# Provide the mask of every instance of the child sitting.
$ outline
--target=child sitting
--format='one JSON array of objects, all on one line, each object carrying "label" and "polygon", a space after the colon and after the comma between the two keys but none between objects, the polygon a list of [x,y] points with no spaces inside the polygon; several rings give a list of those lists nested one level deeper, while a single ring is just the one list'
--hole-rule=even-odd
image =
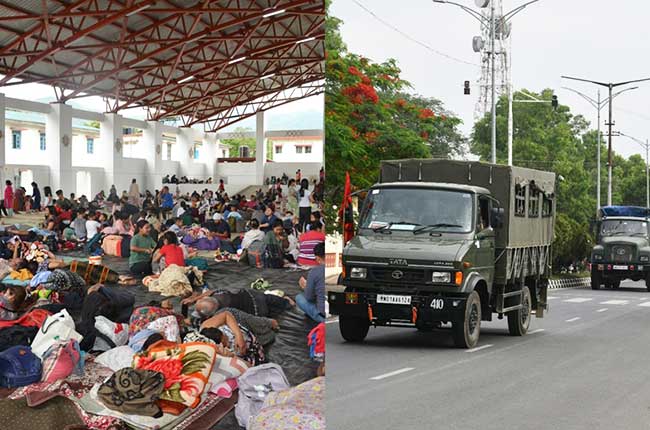
[{"label": "child sitting", "polygon": [[26,292],[24,288],[20,286],[8,286],[2,294],[0,294],[0,320],[16,320],[19,316],[18,311],[24,302],[26,297]]},{"label": "child sitting", "polygon": [[171,231],[166,231],[163,236],[163,246],[153,255],[153,262],[160,262],[163,257],[165,261],[160,263],[161,270],[165,267],[175,264],[180,267],[185,267],[185,258],[183,250],[179,245],[177,236]]}]

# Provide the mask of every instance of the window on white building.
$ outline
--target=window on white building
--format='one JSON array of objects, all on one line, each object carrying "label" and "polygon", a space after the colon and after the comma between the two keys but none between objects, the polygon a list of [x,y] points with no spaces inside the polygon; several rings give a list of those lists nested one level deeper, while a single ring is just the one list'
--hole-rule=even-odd
[{"label": "window on white building", "polygon": [[194,146],[193,159],[198,160],[199,158],[199,150],[198,146]]},{"label": "window on white building", "polygon": [[94,139],[91,137],[87,137],[86,139],[87,149],[87,153],[89,154],[93,154],[94,152]]},{"label": "window on white building", "polygon": [[44,132],[40,132],[39,135],[40,149],[41,151],[45,151],[46,149],[46,135]]},{"label": "window on white building", "polygon": [[301,146],[296,146],[295,149],[296,149],[296,153],[301,154],[303,153],[303,147]]},{"label": "window on white building", "polygon": [[19,130],[12,130],[12,148],[15,149],[21,149],[21,131]]},{"label": "window on white building", "polygon": [[280,145],[276,146],[275,147],[275,153],[277,154],[281,154],[282,152],[282,146]]},{"label": "window on white building", "polygon": [[304,152],[308,154],[312,152],[312,147],[310,146],[305,146],[304,148]]}]

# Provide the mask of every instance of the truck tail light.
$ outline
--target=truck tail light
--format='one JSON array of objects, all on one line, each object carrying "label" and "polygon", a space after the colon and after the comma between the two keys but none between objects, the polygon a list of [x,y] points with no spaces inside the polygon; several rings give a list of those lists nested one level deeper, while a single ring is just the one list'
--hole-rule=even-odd
[{"label": "truck tail light", "polygon": [[457,286],[461,286],[463,281],[463,273],[459,271],[455,273],[455,282],[454,282]]},{"label": "truck tail light", "polygon": [[358,304],[358,294],[356,293],[345,293],[345,303],[348,304]]}]

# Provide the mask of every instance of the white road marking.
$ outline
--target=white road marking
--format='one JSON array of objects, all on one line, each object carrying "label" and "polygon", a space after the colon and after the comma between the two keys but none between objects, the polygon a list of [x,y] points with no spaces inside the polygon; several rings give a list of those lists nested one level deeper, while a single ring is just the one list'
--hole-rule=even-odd
[{"label": "white road marking", "polygon": [[530,332],[528,333],[530,334],[534,334],[538,333],[543,332],[546,330],[541,328],[539,329],[534,330]]},{"label": "white road marking", "polygon": [[626,305],[630,302],[627,300],[608,300],[610,301],[600,302],[600,304],[607,305]]},{"label": "white road marking", "polygon": [[587,302],[593,300],[592,298],[584,298],[579,297],[575,298],[564,300],[564,302],[573,303],[582,303]]},{"label": "white road marking", "polygon": [[650,302],[642,302],[644,303],[640,303],[639,306],[646,307],[650,307]]},{"label": "white road marking", "polygon": [[370,378],[370,380],[379,380],[404,373],[414,370],[414,368],[404,368],[380,375],[373,377]]},{"label": "white road marking", "polygon": [[575,317],[570,319],[569,319],[564,322],[572,322],[582,319],[579,317]]},{"label": "white road marking", "polygon": [[340,319],[336,318],[335,319],[329,320],[326,321],[326,324],[338,323]]},{"label": "white road marking", "polygon": [[607,311],[609,309],[607,308],[602,308],[596,311],[597,312],[599,313]]},{"label": "white road marking", "polygon": [[548,295],[547,300],[552,300],[557,299],[560,297],[554,296],[549,296]]},{"label": "white road marking", "polygon": [[465,352],[470,353],[476,352],[478,351],[492,347],[493,347],[493,344],[487,344],[481,346],[466,350]]}]

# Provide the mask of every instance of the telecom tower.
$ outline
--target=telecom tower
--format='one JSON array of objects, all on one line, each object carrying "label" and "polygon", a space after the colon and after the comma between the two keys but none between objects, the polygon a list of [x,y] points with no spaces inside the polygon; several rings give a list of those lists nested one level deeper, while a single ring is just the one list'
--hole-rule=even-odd
[{"label": "telecom tower", "polygon": [[[481,54],[481,73],[478,80],[479,96],[475,109],[474,116],[475,121],[483,118],[486,113],[491,111],[491,28],[491,3],[487,0],[475,0],[482,16],[481,25],[481,35],[473,38],[473,50]],[[494,45],[495,55],[495,83],[497,100],[502,95],[507,94],[510,86],[510,43],[511,23],[503,20],[503,9],[502,0],[490,0],[494,4],[495,22],[495,41]]]}]

